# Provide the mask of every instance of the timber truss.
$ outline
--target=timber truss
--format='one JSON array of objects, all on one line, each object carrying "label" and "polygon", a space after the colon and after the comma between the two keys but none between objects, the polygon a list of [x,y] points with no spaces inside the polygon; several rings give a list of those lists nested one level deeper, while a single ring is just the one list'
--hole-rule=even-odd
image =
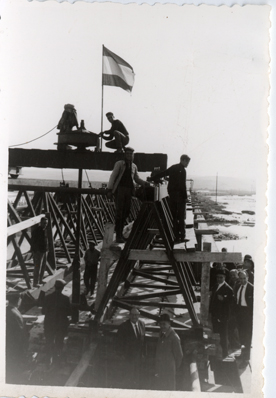
[{"label": "timber truss", "polygon": [[[31,288],[30,275],[33,271],[32,254],[30,250],[31,228],[38,224],[42,216],[46,215],[48,219],[48,229],[49,251],[47,261],[47,271],[49,275],[53,275],[57,269],[67,264],[71,264],[74,257],[76,245],[77,203],[77,196],[76,189],[72,189],[35,186],[26,186],[11,184],[8,190],[16,190],[17,194],[14,202],[8,201],[8,232],[7,241],[9,257],[7,264],[7,284],[9,288],[19,288],[23,290]],[[101,190],[83,189],[81,196],[82,209],[81,214],[80,243],[80,257],[88,247],[90,241],[100,242],[103,238],[106,223],[114,223],[115,207],[113,201],[109,200]],[[132,202],[129,221],[134,221],[139,211],[140,203],[135,197]]]},{"label": "timber truss", "polygon": [[[198,239],[199,244],[194,247],[194,251],[188,250],[184,243],[174,248],[174,237],[172,227],[172,220],[167,198],[157,202],[147,202],[143,203],[128,239],[121,251],[116,247],[103,245],[101,257],[100,280],[102,267],[109,267],[113,260],[118,260],[108,284],[101,292],[101,283],[98,287],[95,309],[96,309],[95,321],[99,323],[105,330],[108,325],[104,322],[111,318],[118,308],[130,309],[132,305],[139,305],[141,316],[157,322],[161,311],[179,308],[186,310],[185,321],[172,320],[172,325],[183,332],[201,329],[208,317],[208,300],[210,263],[214,261],[232,261],[237,262],[241,261],[241,253],[200,252],[202,236],[217,233],[211,230],[195,230],[191,228],[189,235],[193,232]],[[194,274],[194,263],[201,263],[202,269],[202,283],[200,288]],[[168,297],[178,297],[177,302],[169,302]],[[211,247],[206,242],[207,250],[211,251]]]}]

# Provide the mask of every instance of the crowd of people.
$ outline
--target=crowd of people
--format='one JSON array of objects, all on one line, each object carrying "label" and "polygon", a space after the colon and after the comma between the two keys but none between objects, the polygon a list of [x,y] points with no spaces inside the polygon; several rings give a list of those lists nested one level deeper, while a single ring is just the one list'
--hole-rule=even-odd
[{"label": "crowd of people", "polygon": [[[250,255],[246,255],[242,264],[226,263],[213,263],[210,274],[210,303],[209,308],[214,332],[220,334],[220,342],[222,350],[222,357],[225,358],[229,355],[230,349],[233,353],[236,349],[241,349],[241,353],[235,356],[240,362],[238,367],[246,367],[250,359],[250,355],[252,336],[253,321],[254,273],[254,263]],[[226,252],[226,249],[221,250]]]}]

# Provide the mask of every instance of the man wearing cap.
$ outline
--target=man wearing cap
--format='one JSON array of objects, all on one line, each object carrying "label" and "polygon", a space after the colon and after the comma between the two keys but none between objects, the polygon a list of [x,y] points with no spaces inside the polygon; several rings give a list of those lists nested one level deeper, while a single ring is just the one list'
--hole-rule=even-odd
[{"label": "man wearing cap", "polygon": [[28,346],[28,334],[26,330],[23,318],[18,308],[20,306],[21,298],[19,292],[11,293],[7,296],[8,304],[6,308],[6,375],[7,379],[5,380],[10,383],[22,384],[21,376],[25,366],[26,362],[26,357]]},{"label": "man wearing cap", "polygon": [[33,253],[34,268],[33,279],[33,286],[36,287],[40,286],[43,282],[43,278],[46,267],[48,250],[48,240],[47,231],[48,219],[45,217],[41,217],[40,225],[35,228],[32,232],[31,241],[31,249]]},{"label": "man wearing cap", "polygon": [[157,343],[155,363],[155,385],[157,390],[161,390],[174,391],[176,388],[176,371],[181,365],[183,357],[183,353],[179,336],[176,333],[171,327],[171,322],[169,314],[162,314],[159,319],[160,331],[159,339]]},{"label": "man wearing cap", "polygon": [[234,291],[234,296],[236,304],[236,313],[237,323],[239,334],[240,343],[242,347],[241,354],[237,358],[242,360],[241,366],[244,365],[246,366],[250,358],[250,353],[252,336],[253,320],[253,307],[254,289],[252,284],[248,280],[248,275],[246,271],[239,271],[239,279],[240,283],[235,286]]},{"label": "man wearing cap", "polygon": [[211,292],[210,305],[209,310],[212,317],[213,331],[220,334],[220,342],[222,349],[222,354],[223,358],[228,357],[228,322],[230,314],[230,307],[233,302],[233,291],[231,287],[225,282],[225,270],[218,270],[217,275],[217,282],[214,286]]},{"label": "man wearing cap", "polygon": [[106,143],[106,147],[113,149],[117,149],[116,152],[120,152],[121,153],[123,152],[123,148],[129,143],[129,134],[122,122],[114,117],[114,114],[111,112],[107,112],[106,116],[108,120],[111,124],[111,128],[110,129],[103,132],[99,133],[99,136],[103,138],[105,140],[111,142]]},{"label": "man wearing cap", "polygon": [[97,270],[100,254],[99,249],[98,251],[95,247],[95,242],[93,241],[89,243],[89,248],[85,253],[84,257],[85,263],[84,282],[86,289],[86,293],[87,295],[90,291],[91,296],[93,295],[97,278]]},{"label": "man wearing cap", "polygon": [[121,324],[118,329],[117,336],[117,351],[124,361],[125,385],[129,388],[137,389],[141,387],[140,382],[141,365],[143,356],[144,341],[145,333],[145,325],[143,321],[139,319],[140,312],[138,308],[132,307],[129,312],[129,319]]},{"label": "man wearing cap", "polygon": [[149,178],[149,180],[154,181],[158,180],[163,177],[169,176],[168,191],[169,196],[170,200],[170,205],[173,221],[173,226],[175,238],[175,242],[180,242],[184,241],[185,237],[185,229],[186,207],[187,196],[186,181],[186,167],[189,165],[190,159],[187,155],[182,155],[180,158],[180,163],[173,165],[167,169]]},{"label": "man wearing cap", "polygon": [[44,323],[44,332],[46,340],[46,351],[48,355],[50,360],[57,361],[59,360],[62,353],[63,347],[63,342],[68,330],[69,324],[68,316],[72,315],[71,314],[71,306],[69,297],[61,293],[65,285],[65,281],[61,279],[57,279],[55,282],[55,291],[50,294],[45,296],[44,302],[42,308],[42,312],[45,316]]},{"label": "man wearing cap", "polygon": [[115,218],[115,224],[116,240],[118,243],[122,243],[125,241],[122,234],[124,225],[130,211],[131,202],[131,198],[135,191],[135,183],[143,186],[147,186],[150,184],[139,177],[137,166],[133,163],[134,155],[134,149],[129,147],[125,148],[125,160],[116,161],[108,183],[108,187],[109,194],[113,193],[115,196],[115,205],[116,209]]}]

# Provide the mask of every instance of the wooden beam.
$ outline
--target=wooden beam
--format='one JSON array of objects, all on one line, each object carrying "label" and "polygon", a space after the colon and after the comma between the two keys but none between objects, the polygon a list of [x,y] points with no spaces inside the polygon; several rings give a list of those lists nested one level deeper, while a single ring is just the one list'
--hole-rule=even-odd
[{"label": "wooden beam", "polygon": [[67,381],[66,380],[65,386],[68,386],[77,387],[80,379],[83,375],[88,367],[97,347],[97,343],[93,342],[94,343],[91,343],[88,350],[85,350],[78,364],[72,373]]},{"label": "wooden beam", "polygon": [[[202,325],[204,326],[208,323],[209,311],[209,296],[210,274],[210,262],[205,262],[202,264],[201,283],[201,294],[200,315],[200,320]],[[207,252],[211,252],[211,243],[207,242],[206,242],[204,243],[203,244],[203,253]]]},{"label": "wooden beam", "polygon": [[198,235],[210,235],[219,234],[219,231],[218,230],[206,229],[195,229],[195,234]]},{"label": "wooden beam", "polygon": [[[187,305],[183,304],[172,303],[166,302],[161,302],[149,301],[141,300],[137,301],[128,299],[127,301],[129,304],[138,305],[143,307],[144,306],[163,308],[173,308],[171,309],[177,308],[181,308],[186,309],[187,307]],[[123,301],[124,299],[124,297],[123,297],[119,299]]]},{"label": "wooden beam", "polygon": [[[173,252],[175,258],[177,262],[232,262],[237,263],[242,262],[242,253],[216,252],[205,253],[196,251],[194,252],[187,252],[181,249],[174,249]],[[165,250],[160,250],[130,250],[128,259],[131,260],[153,261],[165,263],[170,263],[167,255]],[[101,255],[102,258],[107,258],[115,260],[120,258],[121,251],[119,250],[103,249]]]},{"label": "wooden beam", "polygon": [[33,226],[39,224],[42,217],[46,217],[44,216],[46,215],[42,214],[38,216],[37,216],[10,226],[7,229],[7,237],[11,236],[15,234]]},{"label": "wooden beam", "polygon": [[[9,166],[33,167],[46,168],[56,168],[61,169],[65,168],[74,169],[103,170],[112,171],[116,161],[124,159],[124,154],[112,152],[94,152],[87,150],[84,151],[72,150],[63,151],[51,150],[27,149],[17,148],[9,148]],[[153,171],[155,167],[160,167],[160,170],[165,170],[167,167],[167,154],[157,154],[135,153],[134,161],[140,172]]]},{"label": "wooden beam", "polygon": [[[98,278],[97,291],[95,305],[95,307],[96,311],[99,307],[101,301],[106,290],[107,285],[108,273],[109,268],[112,260],[108,259],[110,258],[104,258],[101,254],[101,258]],[[103,241],[102,250],[102,251],[105,250],[110,247],[111,243],[113,242],[114,230],[114,224],[106,224],[105,232]]]}]

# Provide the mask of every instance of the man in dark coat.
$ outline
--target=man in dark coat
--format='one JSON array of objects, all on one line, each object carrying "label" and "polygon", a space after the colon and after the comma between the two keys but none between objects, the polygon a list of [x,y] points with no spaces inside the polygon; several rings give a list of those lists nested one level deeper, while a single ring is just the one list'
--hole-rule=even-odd
[{"label": "man in dark coat", "polygon": [[241,366],[246,366],[250,358],[250,353],[252,336],[253,320],[253,305],[254,291],[253,286],[248,280],[248,276],[246,271],[240,271],[239,276],[240,284],[237,284],[234,289],[234,296],[236,304],[236,312],[238,329],[239,333],[239,337],[242,348],[240,356],[235,357],[242,360]]},{"label": "man in dark coat", "polygon": [[220,269],[217,273],[217,284],[213,287],[211,292],[210,307],[210,312],[212,317],[213,331],[220,334],[220,341],[222,349],[222,354],[224,358],[228,356],[228,322],[230,314],[230,310],[231,302],[233,302],[233,291],[231,287],[225,282],[225,271]]},{"label": "man in dark coat", "polygon": [[31,243],[31,249],[33,253],[34,268],[33,281],[33,286],[36,287],[40,286],[43,282],[43,278],[46,267],[48,247],[48,242],[47,231],[48,219],[45,217],[41,217],[40,225],[35,228],[32,232]]},{"label": "man in dark coat", "polygon": [[157,343],[155,363],[155,389],[160,390],[172,391],[176,390],[176,371],[181,365],[183,357],[183,353],[180,339],[176,332],[171,328],[171,322],[169,314],[161,314],[159,321],[160,329],[160,333],[159,338]]},{"label": "man in dark coat", "polygon": [[44,332],[46,340],[46,344],[47,354],[49,355],[50,363],[53,359],[53,361],[59,360],[62,353],[63,347],[64,338],[68,332],[69,322],[68,318],[71,314],[71,308],[70,299],[65,295],[61,293],[66,283],[61,279],[57,279],[55,283],[55,291],[45,297],[42,309],[42,314],[45,314],[44,325]]},{"label": "man in dark coat", "polygon": [[85,254],[84,258],[85,262],[84,283],[86,288],[86,293],[87,295],[90,291],[91,296],[93,295],[97,278],[97,270],[100,254],[99,250],[95,248],[95,243],[96,242],[92,241],[89,244],[89,248],[85,253]]},{"label": "man in dark coat", "polygon": [[20,384],[22,383],[21,377],[23,371],[26,364],[26,358],[28,346],[28,334],[26,330],[23,318],[18,308],[20,304],[21,299],[19,293],[10,294],[7,298],[8,300],[8,304],[6,308],[6,379],[7,383]]},{"label": "man in dark coat", "polygon": [[119,354],[124,360],[124,371],[126,384],[127,388],[138,389],[140,388],[140,380],[141,366],[143,355],[144,342],[145,334],[145,326],[144,322],[139,319],[140,312],[136,307],[132,307],[129,313],[129,319],[120,325],[117,334],[117,350]]},{"label": "man in dark coat", "polygon": [[147,180],[154,181],[158,180],[163,177],[169,176],[168,191],[169,196],[170,200],[170,207],[172,215],[173,221],[173,226],[175,238],[175,242],[184,241],[185,237],[185,229],[186,207],[187,196],[186,181],[186,168],[190,162],[190,158],[186,155],[182,155],[180,158],[180,163],[173,165],[166,170],[156,174]]},{"label": "man in dark coat", "polygon": [[109,141],[106,145],[106,147],[114,149],[116,149],[116,152],[123,152],[123,148],[129,143],[129,134],[122,122],[114,117],[114,114],[111,112],[107,112],[106,116],[108,120],[111,124],[111,128],[110,129],[100,133],[99,135],[105,140]]}]

